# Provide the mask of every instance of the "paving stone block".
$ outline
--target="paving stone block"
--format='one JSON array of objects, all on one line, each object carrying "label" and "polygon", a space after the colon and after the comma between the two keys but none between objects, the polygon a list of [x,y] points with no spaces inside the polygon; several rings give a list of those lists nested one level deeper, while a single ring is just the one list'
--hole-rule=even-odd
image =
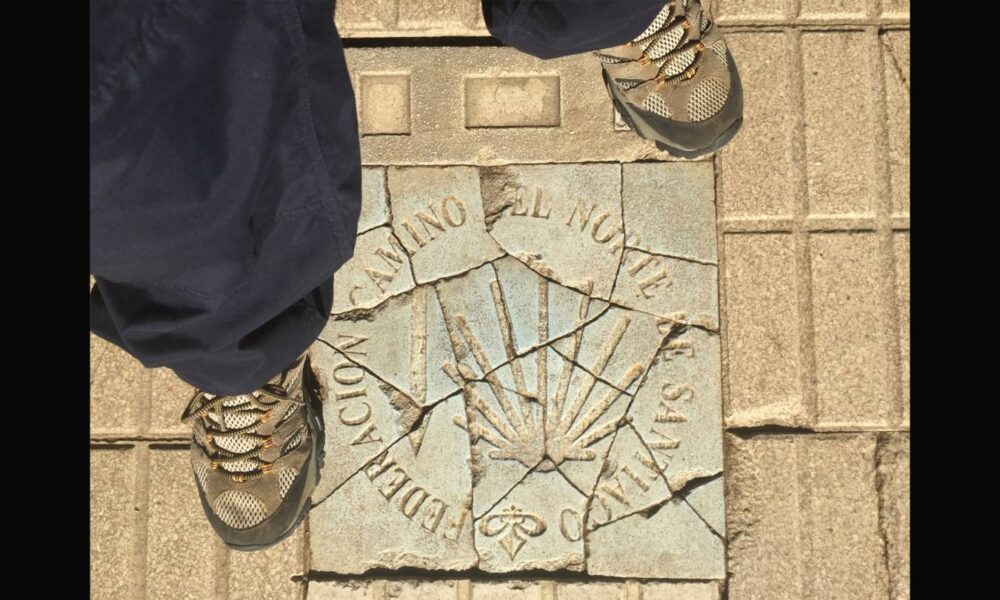
[{"label": "paving stone block", "polygon": [[715,582],[687,582],[683,583],[671,582],[651,582],[642,584],[642,600],[720,600],[720,584]]},{"label": "paving stone block", "polygon": [[[349,580],[347,581],[309,581],[306,596],[309,600],[385,600],[373,594],[371,580]],[[379,589],[384,591],[384,586]]]},{"label": "paving stone block", "polygon": [[882,0],[881,4],[883,17],[898,18],[902,18],[908,21],[910,16],[910,0]]},{"label": "paving stone block", "polygon": [[584,583],[561,583],[556,587],[557,597],[560,600],[623,600],[623,584],[616,582],[602,582],[592,581]]},{"label": "paving stone block", "polygon": [[459,600],[459,588],[467,585],[467,583],[454,580],[422,580],[418,581],[386,581],[386,600]]},{"label": "paving stone block", "polygon": [[538,581],[524,581],[510,580],[508,581],[475,581],[472,586],[472,600],[543,600],[543,583]]},{"label": "paving stone block", "polygon": [[339,33],[343,38],[368,35],[379,32],[392,31],[396,28],[398,0],[339,0],[335,6],[335,22]]},{"label": "paving stone block", "polygon": [[410,0],[399,3],[398,22],[400,29],[409,29],[432,30],[442,29],[449,30],[467,30],[475,27],[481,13],[480,3],[475,0]]},{"label": "paving stone block", "polygon": [[135,504],[136,480],[135,450],[129,447],[90,450],[90,577],[92,598],[131,598],[135,576],[132,558],[135,550],[136,534]]},{"label": "paving stone block", "polygon": [[801,0],[800,15],[806,19],[861,19],[866,16],[868,0]]},{"label": "paving stone block", "polygon": [[221,544],[206,518],[200,502],[187,448],[173,449],[155,449],[150,451],[146,589],[148,598],[210,597],[215,594],[217,565],[215,558],[217,545]]},{"label": "paving stone block", "polygon": [[740,131],[730,144],[717,153],[718,197],[720,216],[726,219],[792,215],[795,198],[793,179],[795,172],[792,150],[793,137],[796,133],[794,116],[796,99],[792,82],[792,48],[788,34],[780,32],[743,32],[726,34],[727,43],[738,65],[744,90],[744,121]]},{"label": "paving stone block", "polygon": [[875,154],[878,141],[874,135],[875,78],[872,67],[873,42],[867,33],[854,32],[816,33],[802,34],[804,85],[806,164],[809,210],[810,215],[852,214],[873,216],[876,184]]},{"label": "paving stone block", "polygon": [[91,357],[90,409],[92,434],[116,434],[126,436],[140,435],[144,428],[140,421],[141,405],[150,403],[151,385],[151,374],[139,361],[117,346],[99,338],[91,341]]},{"label": "paving stone block", "polygon": [[726,301],[724,312],[727,323],[726,341],[728,354],[726,422],[727,427],[745,427],[771,424],[800,427],[812,425],[801,384],[800,331],[798,315],[796,261],[792,235],[785,234],[728,234],[724,237],[725,255]]},{"label": "paving stone block", "polygon": [[831,428],[884,427],[895,425],[891,421],[896,409],[897,396],[893,384],[893,366],[890,361],[889,346],[895,336],[888,319],[888,303],[896,300],[884,280],[880,264],[878,239],[875,234],[862,233],[811,234],[810,243],[812,270],[816,365],[816,381],[818,401],[818,426]]},{"label": "paving stone block", "polygon": [[783,20],[788,11],[789,0],[721,0],[715,14],[717,23],[723,25],[734,22],[760,20]]},{"label": "paving stone block", "polygon": [[192,432],[192,425],[181,423],[180,418],[184,409],[195,393],[195,388],[178,378],[174,372],[166,368],[159,368],[150,370],[151,386],[151,435],[158,436],[190,436]]},{"label": "paving stone block", "polygon": [[873,434],[851,435],[775,436],[761,435],[743,439],[727,435],[727,529],[729,533],[729,597],[735,600],[758,598],[798,600],[804,598],[885,598],[888,592],[884,570],[883,547],[878,526],[878,501],[875,483],[875,438]]},{"label": "paving stone block", "polygon": [[228,573],[229,577],[229,599],[234,600],[244,599],[273,598],[293,599],[303,597],[305,568],[306,538],[306,525],[302,523],[290,537],[278,544],[263,551],[251,552],[229,551]]},{"label": "paving stone block", "polygon": [[902,404],[902,427],[909,427],[910,417],[910,267],[909,232],[900,232],[893,235],[894,259],[895,257],[897,295],[896,302],[899,324],[900,365],[900,396]]},{"label": "paving stone block", "polygon": [[892,214],[909,216],[910,207],[910,95],[909,91],[910,67],[910,31],[887,31],[880,37],[884,70],[889,141],[888,152]]}]

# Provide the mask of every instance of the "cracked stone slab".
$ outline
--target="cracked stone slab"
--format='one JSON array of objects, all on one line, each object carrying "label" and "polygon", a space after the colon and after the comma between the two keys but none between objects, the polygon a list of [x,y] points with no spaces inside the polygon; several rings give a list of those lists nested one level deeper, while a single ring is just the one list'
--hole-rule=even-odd
[{"label": "cracked stone slab", "polygon": [[[667,194],[694,194],[687,186],[659,190],[678,173],[659,173],[667,164],[641,166],[609,164],[420,168],[385,167],[389,224],[374,225],[365,235],[397,242],[396,260],[358,246],[383,269],[394,263],[414,274],[407,284],[360,302],[345,273],[333,294],[336,309],[312,352],[324,390],[327,458],[312,517],[313,547],[327,553],[314,570],[357,574],[373,568],[481,569],[495,573],[531,569],[583,571],[625,577],[666,577],[659,567],[672,569],[675,579],[716,579],[710,566],[724,561],[722,488],[720,367],[714,254],[695,248],[675,220],[683,219],[700,241],[714,241],[714,232],[700,232],[701,217],[675,214],[697,198],[666,198],[657,217],[644,224],[628,212],[640,194],[651,203]],[[670,547],[632,561],[629,555],[647,552],[635,540],[651,537]],[[376,198],[379,168],[374,170],[366,198]],[[654,269],[666,266],[670,280],[654,278]],[[458,200],[469,218],[460,224]],[[670,231],[656,237],[657,221]],[[622,198],[623,177],[632,198]]]},{"label": "cracked stone slab", "polygon": [[393,230],[410,256],[416,281],[422,283],[458,274],[502,256],[503,251],[486,231],[478,171],[474,167],[452,166],[448,167],[389,167],[388,178]]},{"label": "cracked stone slab", "polygon": [[674,326],[672,322],[639,312],[613,307],[573,336],[556,341],[553,346],[559,353],[605,381],[626,392],[634,392],[663,342]]},{"label": "cracked stone slab", "polygon": [[630,308],[663,317],[686,322],[718,331],[718,266],[653,254],[640,250],[629,248],[625,251],[620,267],[612,301]]},{"label": "cracked stone slab", "polygon": [[617,164],[590,164],[586,165],[542,165],[499,167],[483,171],[483,199],[491,220],[490,233],[505,250],[539,273],[567,286],[603,299],[610,298],[624,243],[620,180],[621,166]]},{"label": "cracked stone slab", "polygon": [[313,494],[313,503],[319,503],[367,462],[384,450],[408,431],[421,415],[420,407],[410,399],[374,377],[342,354],[320,342],[313,345],[310,350],[311,362],[322,390],[325,445],[325,458],[320,482]]},{"label": "cracked stone slab", "polygon": [[360,233],[389,223],[389,211],[386,187],[385,169],[381,167],[363,167],[361,179],[362,195],[362,202],[357,231]]},{"label": "cracked stone slab", "polygon": [[388,298],[405,292],[413,288],[415,284],[406,251],[387,225],[361,234],[356,238],[354,256],[338,269],[334,277],[334,298],[332,312],[337,314],[359,309],[367,309],[375,307]]},{"label": "cracked stone slab", "polygon": [[489,572],[506,572],[531,569],[552,570],[582,570],[584,565],[583,520],[586,498],[555,470],[545,472],[537,471],[531,473],[489,512],[475,521],[475,543],[480,559],[480,569]]},{"label": "cracked stone slab", "polygon": [[721,476],[704,483],[694,486],[688,490],[685,500],[706,523],[711,529],[721,536],[725,537],[724,481]]},{"label": "cracked stone slab", "polygon": [[587,534],[587,570],[589,574],[622,577],[638,577],[670,579],[725,579],[725,547],[722,539],[713,532],[690,506],[681,498],[677,497],[666,502],[649,516],[639,513],[598,528]]},{"label": "cracked stone slab", "polygon": [[618,431],[599,480],[593,491],[587,516],[587,529],[591,530],[660,504],[672,496],[665,479],[650,452],[633,429],[626,426]]},{"label": "cracked stone slab", "polygon": [[437,405],[427,416],[426,434],[416,443],[412,435],[380,453],[312,512],[310,538],[313,569],[358,574],[374,568],[394,569],[408,567],[442,570],[462,570],[476,566],[478,559],[473,542],[471,507],[471,480],[468,465],[469,450],[467,437],[452,425],[451,419],[464,411],[462,397],[455,396]]},{"label": "cracked stone slab", "polygon": [[635,163],[622,165],[622,195],[624,219],[629,234],[626,245],[658,254],[713,263],[717,261],[715,182],[712,164],[705,162],[683,163]]},{"label": "cracked stone slab", "polygon": [[714,476],[723,470],[720,336],[690,326],[676,336],[672,336],[655,358],[629,412],[633,424],[667,478],[671,490],[678,493],[691,479]]},{"label": "cracked stone slab", "polygon": [[543,464],[557,469],[579,490],[592,491],[616,430],[624,423],[623,417],[632,397],[598,380],[547,346],[504,365],[490,374],[486,381],[467,382],[463,391],[468,401],[466,419],[463,423],[473,440],[474,512],[478,517],[520,481],[530,468]]},{"label": "cracked stone slab", "polygon": [[339,318],[335,316],[330,320],[319,337],[345,354],[348,358],[369,370],[379,378],[406,394],[421,406],[426,406],[455,392],[459,388],[448,376],[442,367],[454,359],[441,308],[433,288],[422,285],[409,294],[390,299],[370,314],[354,318]]}]

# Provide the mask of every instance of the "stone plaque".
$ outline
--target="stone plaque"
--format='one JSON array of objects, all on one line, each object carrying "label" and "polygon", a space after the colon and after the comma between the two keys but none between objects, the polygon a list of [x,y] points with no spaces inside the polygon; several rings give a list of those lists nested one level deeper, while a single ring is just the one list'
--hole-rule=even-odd
[{"label": "stone plaque", "polygon": [[378,569],[480,570],[499,573],[526,570],[563,570],[612,576],[681,579],[722,579],[725,574],[721,394],[713,179],[709,163],[596,164],[387,168],[387,186],[363,201],[388,205],[388,221],[362,234],[354,258],[335,275],[334,314],[311,352],[324,395],[326,461],[310,519],[313,570],[349,574]]}]

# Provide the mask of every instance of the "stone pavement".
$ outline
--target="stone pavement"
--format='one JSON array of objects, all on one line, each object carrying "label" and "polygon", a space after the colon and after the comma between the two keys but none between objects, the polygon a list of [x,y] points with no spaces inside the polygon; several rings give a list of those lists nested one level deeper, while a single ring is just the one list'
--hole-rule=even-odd
[{"label": "stone pavement", "polygon": [[[908,598],[909,594],[909,87],[909,9],[907,0],[720,0],[719,15],[745,84],[746,120],[741,134],[721,153],[700,161],[674,161],[625,129],[607,101],[596,62],[584,55],[543,62],[502,47],[436,44],[486,36],[476,0],[412,2],[341,0],[337,22],[348,47],[362,130],[364,205],[355,258],[337,273],[333,317],[312,352],[327,393],[327,464],[307,525],[278,547],[255,555],[226,551],[202,516],[186,453],[190,432],[177,421],[191,390],[165,370],[146,370],[128,355],[96,338],[91,338],[92,598],[139,598],[528,599]],[[392,46],[391,38],[421,37],[420,46]]]}]

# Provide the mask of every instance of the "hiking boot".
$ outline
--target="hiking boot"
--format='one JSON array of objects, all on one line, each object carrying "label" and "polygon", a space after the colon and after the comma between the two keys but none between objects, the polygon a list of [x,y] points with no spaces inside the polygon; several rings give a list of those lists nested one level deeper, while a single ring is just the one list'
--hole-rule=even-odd
[{"label": "hiking boot", "polygon": [[721,148],[736,134],[742,122],[742,89],[736,65],[718,28],[708,16],[699,0],[671,0],[642,34],[627,44],[594,52],[602,63],[604,81],[616,108],[626,123],[641,137],[655,141],[658,148],[685,158],[695,158]]},{"label": "hiking boot", "polygon": [[254,392],[233,396],[217,396],[199,391],[192,398],[182,417],[182,422],[193,422],[192,464],[201,501],[209,522],[228,547],[240,550],[259,550],[278,543],[294,531],[311,506],[310,496],[319,479],[322,462],[323,440],[322,408],[308,357],[301,357],[288,369]]}]

